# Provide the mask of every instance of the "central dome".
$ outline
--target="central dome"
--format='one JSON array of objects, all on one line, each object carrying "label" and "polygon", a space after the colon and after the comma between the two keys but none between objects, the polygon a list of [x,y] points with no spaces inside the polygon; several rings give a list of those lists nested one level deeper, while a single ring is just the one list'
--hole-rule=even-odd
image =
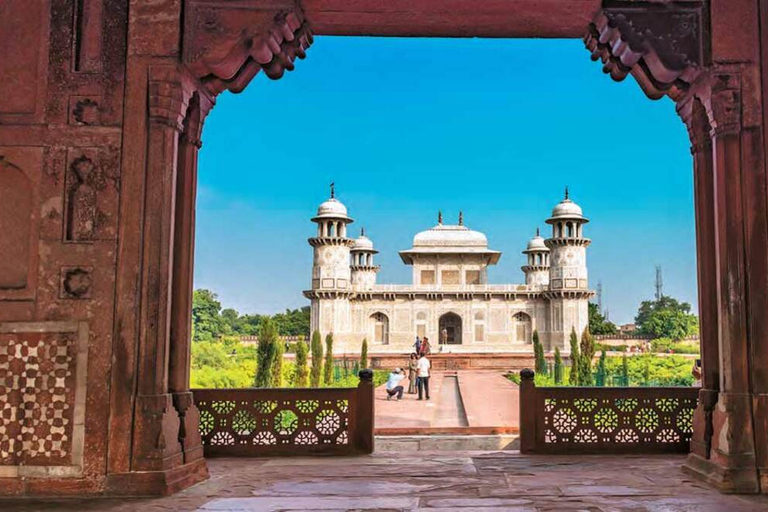
[{"label": "central dome", "polygon": [[487,248],[488,244],[487,237],[483,233],[471,230],[462,225],[446,225],[438,224],[430,229],[419,233],[414,236],[413,243],[413,247],[431,247],[438,246],[443,247],[447,246],[454,247],[476,247]]}]

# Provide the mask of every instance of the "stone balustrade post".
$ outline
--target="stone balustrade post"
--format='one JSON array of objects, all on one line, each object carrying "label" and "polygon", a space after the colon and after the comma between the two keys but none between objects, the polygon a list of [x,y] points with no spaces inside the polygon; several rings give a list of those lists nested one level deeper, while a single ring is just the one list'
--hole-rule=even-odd
[{"label": "stone balustrade post", "polygon": [[521,453],[534,453],[536,444],[536,388],[534,380],[535,374],[533,370],[529,369],[523,369],[520,373],[519,417],[520,433],[520,449]]},{"label": "stone balustrade post", "polygon": [[374,385],[373,380],[374,372],[370,369],[364,369],[359,371],[359,383],[357,389],[357,409],[355,412],[355,426],[353,443],[356,450],[360,453],[369,454],[374,451],[374,429],[375,423],[374,412]]}]

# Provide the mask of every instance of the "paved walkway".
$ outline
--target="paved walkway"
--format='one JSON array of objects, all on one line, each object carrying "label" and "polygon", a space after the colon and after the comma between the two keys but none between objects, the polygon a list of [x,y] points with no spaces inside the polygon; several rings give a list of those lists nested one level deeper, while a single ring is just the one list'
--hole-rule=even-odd
[{"label": "paved walkway", "polygon": [[[378,431],[400,430],[414,432],[429,429],[449,430],[462,428],[508,430],[519,426],[519,388],[503,376],[502,372],[490,370],[460,370],[455,372],[434,372],[430,378],[431,400],[417,401],[417,395],[404,394],[402,401],[390,400],[388,402],[384,384],[375,390],[375,424]],[[458,385],[458,397],[453,380],[455,374]],[[404,386],[408,390],[408,382],[406,378]]]},{"label": "paved walkway", "polygon": [[115,512],[214,512],[354,511],[387,512],[403,511],[422,512],[548,512],[552,511],[627,512],[655,511],[672,512],[747,512],[768,510],[768,496],[724,496],[688,478],[679,468],[684,459],[680,456],[522,456],[510,453],[457,452],[451,455],[421,452],[417,454],[391,453],[351,458],[213,459],[208,462],[212,479],[171,497],[149,500],[53,501],[21,504],[17,502],[0,501],[0,510],[11,512],[51,511],[70,512],[104,511]]}]

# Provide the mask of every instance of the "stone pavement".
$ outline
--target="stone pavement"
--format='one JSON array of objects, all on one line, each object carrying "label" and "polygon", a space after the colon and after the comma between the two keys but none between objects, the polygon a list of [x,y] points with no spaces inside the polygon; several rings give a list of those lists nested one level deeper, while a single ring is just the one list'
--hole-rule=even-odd
[{"label": "stone pavement", "polygon": [[171,497],[140,500],[84,500],[35,502],[0,501],[0,510],[11,512],[54,511],[68,512],[93,511],[126,512],[194,511],[207,512],[359,511],[484,512],[508,511],[515,512],[585,511],[596,512],[640,511],[687,512],[747,512],[768,510],[768,496],[724,496],[687,477],[679,470],[684,458],[680,456],[525,456],[508,452],[460,452],[450,455],[420,452],[337,458],[209,459],[211,479]]},{"label": "stone pavement", "polygon": [[[457,429],[468,426],[470,428],[499,428],[514,429],[519,426],[519,390],[517,386],[505,378],[500,370],[459,370],[455,372],[433,372],[430,381],[431,401],[418,401],[416,395],[405,394],[401,401],[387,400],[384,384],[375,390],[375,423],[377,431],[384,430],[389,431],[394,429],[412,432],[418,432],[423,429]],[[443,391],[445,377],[457,374],[464,413],[464,423],[455,409],[449,386]],[[404,386],[407,391],[409,380],[405,379]]]}]

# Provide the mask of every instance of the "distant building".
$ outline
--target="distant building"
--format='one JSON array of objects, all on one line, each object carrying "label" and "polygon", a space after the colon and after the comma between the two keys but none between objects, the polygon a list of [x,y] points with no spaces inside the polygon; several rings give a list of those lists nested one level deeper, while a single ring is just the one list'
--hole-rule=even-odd
[{"label": "distant building", "polygon": [[414,236],[412,248],[399,252],[402,261],[413,268],[411,284],[376,284],[378,268],[373,259],[378,252],[363,230],[357,239],[348,238],[348,225],[353,222],[344,206],[335,196],[332,189],[330,198],[319,206],[317,215],[311,220],[317,224],[317,234],[308,240],[314,251],[311,288],[303,293],[311,301],[311,330],[334,334],[334,353],[359,353],[362,340],[367,337],[371,353],[406,353],[411,351],[416,336],[429,338],[433,351],[473,353],[529,352],[533,330],[537,330],[546,349],[569,351],[568,341],[571,330],[581,333],[588,323],[588,300],[594,293],[588,289],[586,250],[591,241],[583,236],[583,227],[588,222],[579,206],[566,196],[554,209],[546,222],[552,226],[551,237],[545,240],[537,232],[523,252],[528,261],[522,268],[526,284],[488,284],[488,267],[498,263],[502,253],[489,249],[486,235],[465,227],[461,213],[457,225],[444,224],[440,214],[437,225]]},{"label": "distant building", "polygon": [[637,330],[637,326],[633,323],[632,323],[621,325],[617,328],[619,328],[619,333],[622,334],[633,334]]}]

